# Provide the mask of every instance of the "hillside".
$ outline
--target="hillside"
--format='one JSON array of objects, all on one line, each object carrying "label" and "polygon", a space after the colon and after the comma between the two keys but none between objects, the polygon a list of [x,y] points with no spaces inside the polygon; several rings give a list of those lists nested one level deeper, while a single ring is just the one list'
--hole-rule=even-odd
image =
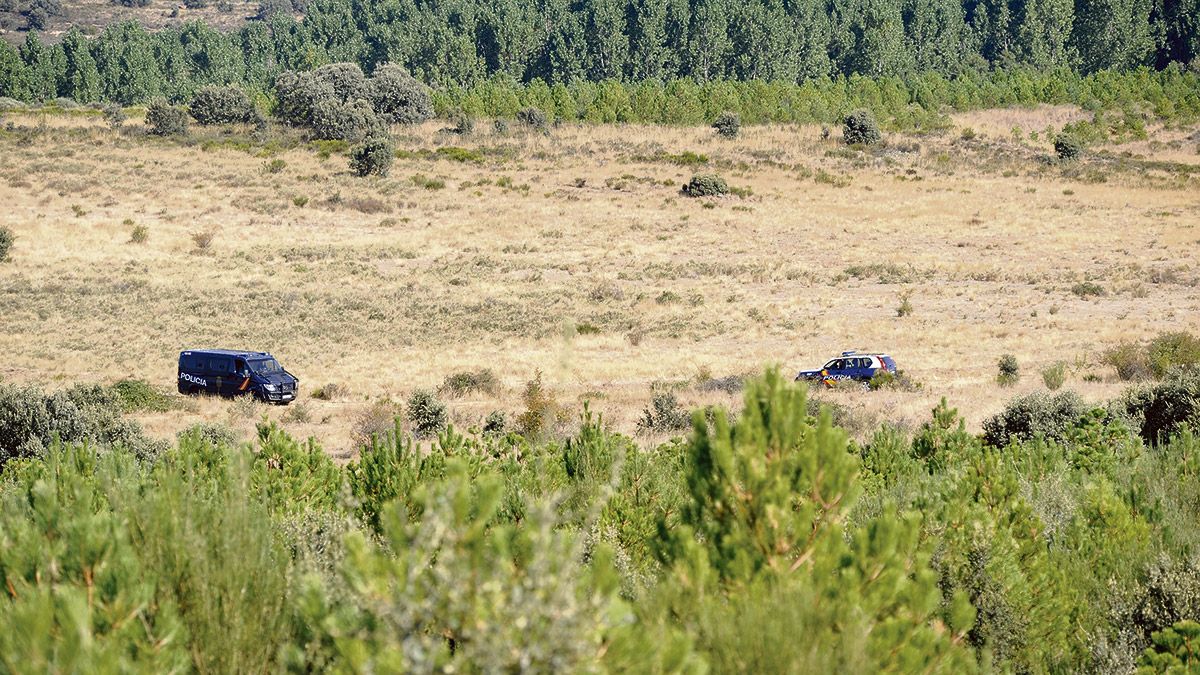
[{"label": "hillside", "polygon": [[[497,133],[481,121],[468,137],[441,132],[441,121],[399,131],[397,162],[388,179],[355,179],[337,145],[308,144],[294,131],[276,127],[267,141],[236,128],[204,129],[176,142],[109,130],[97,116],[11,115],[0,142],[7,157],[0,192],[18,241],[4,275],[0,378],[10,382],[106,382],[133,376],[170,389],[180,349],[219,346],[270,350],[301,378],[306,394],[331,383],[350,393],[325,402],[308,396],[287,412],[204,401],[144,421],[153,432],[168,437],[193,420],[229,421],[246,433],[260,414],[290,418],[296,431],[345,454],[373,405],[439,386],[451,374],[488,368],[500,381],[496,391],[447,399],[457,424],[476,427],[491,410],[520,413],[525,383],[537,375],[568,410],[588,399],[616,428],[631,434],[655,391],[673,391],[685,407],[735,403],[739,394],[709,390],[708,381],[780,363],[786,372],[816,366],[845,348],[888,351],[919,390],[821,393],[823,399],[845,406],[851,428],[866,431],[882,420],[913,427],[945,396],[975,429],[1015,393],[1042,389],[1040,371],[1062,361],[1069,386],[1098,402],[1123,387],[1100,356],[1117,343],[1195,327],[1200,311],[1200,274],[1194,255],[1200,219],[1200,146],[1194,129],[1151,127],[1147,139],[1097,147],[1077,164],[1049,162],[1048,131],[1088,115],[1062,107],[984,111],[961,115],[942,134],[889,134],[883,149],[848,149],[816,127],[748,126],[737,140],[721,140],[710,129],[563,125],[544,135],[520,129]],[[681,195],[679,187],[697,173],[720,173],[739,194],[700,200]],[[1015,354],[1024,376],[1015,390],[996,385],[997,360]],[[130,242],[135,227],[147,228],[146,243]],[[912,314],[896,315],[906,298]]]}]

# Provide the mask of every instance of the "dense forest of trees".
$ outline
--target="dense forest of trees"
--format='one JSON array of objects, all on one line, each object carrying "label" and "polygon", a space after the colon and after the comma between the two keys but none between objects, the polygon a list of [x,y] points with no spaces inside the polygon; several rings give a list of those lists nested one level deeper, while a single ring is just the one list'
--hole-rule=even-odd
[{"label": "dense forest of trees", "polygon": [[849,76],[910,78],[930,73],[945,77],[1018,68],[1086,74],[1111,69],[1195,67],[1200,51],[1200,0],[603,0],[313,0],[303,6],[304,19],[295,20],[285,0],[264,3],[261,19],[225,34],[200,22],[151,34],[135,22],[113,24],[93,38],[73,30],[55,45],[30,32],[18,49],[0,42],[0,96],[29,102],[64,97],[85,103],[101,100],[133,104],[159,96],[182,102],[204,84],[236,84],[252,91],[270,92],[276,74],[285,70],[308,70],[330,62],[357,62],[368,74],[382,63],[400,64],[420,79],[439,88],[466,87],[494,81],[575,85],[584,82],[758,81],[795,84]]}]

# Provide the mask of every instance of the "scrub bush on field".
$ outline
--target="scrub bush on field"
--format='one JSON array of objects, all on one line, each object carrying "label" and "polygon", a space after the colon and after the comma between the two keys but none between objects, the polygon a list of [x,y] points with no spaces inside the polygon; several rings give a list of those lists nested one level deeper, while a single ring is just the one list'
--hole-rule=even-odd
[{"label": "scrub bush on field", "polygon": [[322,99],[313,104],[311,115],[311,129],[315,138],[322,140],[344,140],[350,142],[357,142],[370,136],[385,134],[384,126],[366,101],[358,99],[343,103],[333,99]]},{"label": "scrub bush on field", "polygon": [[843,123],[843,141],[849,145],[871,145],[879,143],[882,139],[878,124],[869,110],[860,109],[848,114]]},{"label": "scrub bush on field", "polygon": [[723,178],[714,174],[700,174],[692,177],[688,183],[683,186],[682,190],[683,194],[690,197],[703,197],[720,196],[729,193],[729,186]]},{"label": "scrub bush on field", "polygon": [[367,95],[376,113],[388,123],[408,125],[418,124],[432,118],[434,111],[429,88],[414,78],[399,65],[385,64],[376,69],[367,85]]},{"label": "scrub bush on field", "polygon": [[554,432],[568,418],[568,411],[558,403],[553,391],[542,382],[542,375],[539,370],[533,379],[526,382],[521,397],[526,409],[515,419],[515,429],[522,436],[532,441],[541,441]]},{"label": "scrub bush on field", "polygon": [[370,175],[387,176],[395,157],[395,146],[390,136],[375,135],[367,138],[351,150],[349,163],[351,171],[356,175],[362,177]]},{"label": "scrub bush on field", "polygon": [[1011,386],[1017,383],[1020,378],[1019,364],[1015,356],[1011,354],[1005,354],[998,360],[998,366],[997,383],[1003,386]]},{"label": "scrub bush on field", "polygon": [[1146,343],[1124,342],[1107,350],[1103,356],[1104,362],[1116,369],[1118,377],[1122,380],[1134,380],[1152,377],[1162,379],[1173,369],[1200,366],[1200,339],[1188,331],[1180,331],[1159,334]]},{"label": "scrub bush on field", "polygon": [[107,104],[102,109],[102,114],[106,122],[112,130],[119,131],[127,119],[127,116],[122,106],[118,104]]},{"label": "scrub bush on field", "polygon": [[160,136],[186,135],[188,122],[188,114],[185,110],[171,105],[160,99],[150,103],[146,115],[146,123],[149,133]]},{"label": "scrub bush on field", "polygon": [[527,127],[540,132],[547,132],[549,123],[546,113],[542,109],[534,107],[527,107],[520,110],[515,114],[518,121]]},{"label": "scrub bush on field", "polygon": [[256,118],[257,113],[250,98],[242,89],[232,86],[208,86],[200,89],[193,95],[188,107],[189,113],[201,125],[248,123]]},{"label": "scrub bush on field", "polygon": [[1071,134],[1065,133],[1060,133],[1054,139],[1054,150],[1059,159],[1063,161],[1071,161],[1079,158],[1083,152],[1083,145],[1079,138]]},{"label": "scrub bush on field", "polygon": [[406,419],[413,434],[418,438],[428,438],[446,429],[448,418],[446,405],[438,399],[434,393],[426,390],[416,390],[410,397],[405,408]]},{"label": "scrub bush on field", "polygon": [[11,229],[6,226],[0,226],[0,263],[8,261],[11,250],[16,238]]},{"label": "scrub bush on field", "polygon": [[68,443],[88,442],[108,446],[122,446],[138,456],[149,460],[163,450],[163,444],[146,437],[136,423],[122,418],[123,401],[115,391],[96,385],[78,385],[72,388],[48,394],[36,388],[0,384],[0,467],[14,459],[40,456],[56,439]]},{"label": "scrub bush on field", "polygon": [[392,65],[381,65],[370,79],[366,78],[359,67],[352,63],[334,63],[303,73],[285,71],[276,78],[277,102],[275,112],[280,119],[292,125],[310,127],[318,139],[359,140],[372,133],[383,133],[389,123],[416,124],[432,117],[433,111],[428,88],[407,74],[402,68]]},{"label": "scrub bush on field", "polygon": [[145,381],[136,379],[124,379],[112,385],[112,389],[122,406],[124,412],[148,411],[153,412],[166,412],[173,407],[170,397]]},{"label": "scrub bush on field", "polygon": [[454,397],[458,397],[473,393],[481,393],[495,396],[499,389],[499,381],[494,372],[486,367],[473,371],[463,371],[451,374],[445,377],[442,384],[438,389],[438,393]]},{"label": "scrub bush on field", "polygon": [[1066,363],[1058,362],[1042,370],[1042,377],[1044,385],[1051,391],[1055,391],[1061,388],[1066,378]]},{"label": "scrub bush on field", "polygon": [[669,432],[682,430],[688,428],[690,424],[690,418],[688,412],[681,406],[673,393],[667,392],[658,392],[652,397],[651,406],[643,410],[642,415],[637,424],[639,430],[645,432]]},{"label": "scrub bush on field", "polygon": [[721,114],[712,124],[718,135],[724,138],[731,139],[735,138],[739,135],[741,126],[740,117],[735,113],[727,111]]},{"label": "scrub bush on field", "polygon": [[1037,392],[1016,398],[1009,402],[1002,412],[984,421],[983,426],[985,440],[994,447],[1003,447],[1014,441],[1028,441],[1037,436],[1052,440],[1061,441],[1066,439],[1068,430],[1075,426],[1088,408],[1075,392],[1066,391],[1055,394]]},{"label": "scrub bush on field", "polygon": [[177,436],[181,441],[186,438],[192,438],[201,443],[220,448],[233,448],[238,446],[238,434],[227,425],[222,423],[214,423],[200,422],[192,425],[179,432]]}]

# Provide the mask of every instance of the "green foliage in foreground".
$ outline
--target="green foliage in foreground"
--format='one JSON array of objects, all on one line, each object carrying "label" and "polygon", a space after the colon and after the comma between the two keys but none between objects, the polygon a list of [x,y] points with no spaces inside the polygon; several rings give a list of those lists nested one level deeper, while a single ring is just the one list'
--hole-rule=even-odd
[{"label": "green foliage in foreground", "polygon": [[[1001,420],[1008,445],[1000,448],[966,432],[957,412],[943,403],[913,436],[884,426],[863,446],[850,442],[825,411],[814,417],[805,390],[772,372],[747,383],[739,416],[694,414],[690,437],[643,449],[585,410],[572,437],[534,445],[515,435],[466,436],[447,426],[423,448],[396,428],[376,437],[352,464],[340,468],[313,442],[299,443],[265,422],[253,443],[235,447],[194,430],[162,453],[140,456],[101,438],[49,445],[5,464],[0,477],[0,671],[401,672],[405,671],[910,672],[1165,670],[1192,667],[1200,589],[1200,440],[1186,429],[1152,449],[1117,415],[1094,411],[1031,424],[1041,409],[1077,410],[1077,402],[1023,402]],[[23,389],[6,395],[35,399]]]}]

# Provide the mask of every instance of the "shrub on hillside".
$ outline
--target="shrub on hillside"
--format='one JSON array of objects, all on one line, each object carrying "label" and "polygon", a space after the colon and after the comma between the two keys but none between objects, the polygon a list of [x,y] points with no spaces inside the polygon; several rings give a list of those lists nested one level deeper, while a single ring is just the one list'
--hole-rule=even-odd
[{"label": "shrub on hillside", "polygon": [[146,124],[150,133],[161,136],[182,135],[187,134],[188,118],[188,113],[181,108],[172,106],[162,99],[157,99],[149,104],[146,116]]},{"label": "shrub on hillside", "polygon": [[871,112],[865,109],[860,109],[851,113],[845,118],[843,128],[843,138],[845,143],[852,145],[856,144],[869,145],[876,144],[882,140],[882,134]]},{"label": "shrub on hillside", "polygon": [[410,431],[416,438],[429,438],[446,429],[448,418],[446,406],[432,392],[425,390],[416,390],[408,400],[405,412]]},{"label": "shrub on hillside", "polygon": [[127,116],[122,106],[118,104],[106,104],[102,109],[102,114],[106,122],[112,130],[117,131],[122,127],[127,118]]},{"label": "shrub on hillside", "polygon": [[1133,380],[1151,377],[1162,378],[1173,369],[1180,367],[1200,366],[1200,338],[1187,331],[1179,331],[1159,334],[1147,343],[1124,342],[1106,351],[1103,356],[1103,361],[1116,369],[1118,377],[1123,380]]},{"label": "shrub on hillside", "polygon": [[294,126],[307,126],[312,123],[313,107],[320,101],[337,99],[331,82],[318,79],[312,72],[303,72],[285,71],[278,75],[275,82],[276,96],[275,114],[281,120]]},{"label": "shrub on hillside", "polygon": [[342,103],[332,99],[322,99],[313,106],[311,128],[315,137],[321,140],[344,140],[350,142],[357,142],[372,135],[381,135],[385,133],[384,126],[366,101],[359,99],[346,103]]},{"label": "shrub on hillside", "polygon": [[499,388],[499,381],[494,372],[487,368],[472,371],[462,371],[446,376],[442,384],[438,389],[438,393],[455,397],[477,392],[492,395],[496,394]]},{"label": "shrub on hillside", "polygon": [[1065,381],[1066,375],[1066,364],[1062,362],[1058,362],[1042,370],[1041,373],[1044,385],[1051,391],[1055,391],[1061,388]]},{"label": "shrub on hillside", "polygon": [[188,107],[191,116],[201,125],[248,123],[255,119],[256,111],[250,97],[240,88],[231,85],[227,86],[204,86],[195,93]]},{"label": "shrub on hillside", "polygon": [[1054,140],[1054,149],[1056,154],[1060,160],[1067,161],[1075,160],[1082,155],[1083,149],[1083,145],[1080,139],[1076,135],[1065,133],[1059,133]]},{"label": "shrub on hillside", "polygon": [[172,408],[171,398],[144,380],[136,379],[125,379],[119,381],[111,387],[125,412],[147,411],[156,412],[165,412]]},{"label": "shrub on hillside", "polygon": [[193,424],[177,433],[177,438],[181,443],[188,439],[217,448],[233,448],[238,446],[238,436],[228,425],[221,423],[198,422]]},{"label": "shrub on hillside", "polygon": [[6,226],[0,226],[0,262],[6,262],[9,258],[10,252],[16,238],[11,229]]},{"label": "shrub on hillside", "polygon": [[1011,354],[1005,354],[998,360],[998,367],[997,382],[1002,386],[1011,386],[1020,380],[1019,364],[1015,356]]},{"label": "shrub on hillside", "polygon": [[423,122],[431,118],[434,112],[429,88],[413,77],[403,67],[393,64],[385,64],[376,69],[366,87],[366,95],[369,99],[374,110],[387,123],[410,125]]},{"label": "shrub on hillside", "polygon": [[255,18],[265,21],[268,20],[277,14],[281,14],[289,16],[293,13],[294,9],[293,4],[290,0],[261,0],[257,6]]},{"label": "shrub on hillside", "polygon": [[697,197],[720,196],[729,193],[729,187],[726,181],[718,175],[714,174],[701,174],[693,176],[687,184],[681,190],[684,195],[691,197]]},{"label": "shrub on hillside", "polygon": [[1065,391],[1055,394],[1037,392],[1016,398],[1009,402],[1001,412],[983,422],[984,440],[994,447],[1003,447],[1014,441],[1027,441],[1037,436],[1056,441],[1066,441],[1068,431],[1078,423],[1088,408],[1075,392]]},{"label": "shrub on hillside", "polygon": [[384,135],[374,135],[369,137],[350,151],[349,165],[352,172],[361,177],[372,175],[387,176],[389,172],[395,156],[395,146],[390,136]]},{"label": "shrub on hillside", "polygon": [[1154,376],[1161,378],[1165,376],[1174,369],[1184,367],[1200,366],[1200,338],[1186,331],[1159,334],[1149,344],[1146,350],[1151,371]]},{"label": "shrub on hillside", "polygon": [[547,131],[548,127],[548,119],[546,113],[539,108],[533,107],[527,107],[518,111],[516,115],[518,121],[524,125],[535,130],[543,132]]},{"label": "shrub on hillside", "polygon": [[687,429],[691,423],[689,414],[678,402],[674,394],[669,392],[660,392],[653,395],[650,407],[644,409],[637,424],[639,431],[652,433],[671,432]]},{"label": "shrub on hillside", "polygon": [[1141,379],[1149,377],[1151,372],[1148,356],[1143,345],[1132,342],[1124,342],[1105,351],[1102,358],[1103,362],[1113,367],[1116,371],[1118,378],[1125,381]]},{"label": "shrub on hillside", "polygon": [[530,441],[539,441],[550,435],[569,415],[566,409],[559,404],[552,390],[542,383],[542,375],[539,370],[533,379],[527,381],[521,397],[526,409],[519,414],[515,422],[516,429],[519,434]]},{"label": "shrub on hillside", "polygon": [[1131,389],[1124,394],[1121,403],[1129,415],[1140,421],[1140,434],[1144,441],[1150,444],[1158,444],[1185,430],[1200,431],[1200,367],[1187,367],[1172,371],[1165,381],[1151,387]]},{"label": "shrub on hillside", "polygon": [[0,468],[11,459],[41,455],[56,438],[64,443],[91,442],[110,447],[119,446],[125,447],[139,457],[152,458],[162,451],[162,444],[145,437],[138,425],[121,417],[122,403],[114,391],[95,385],[81,385],[48,395],[35,388],[0,385]]},{"label": "shrub on hillside", "polygon": [[314,78],[322,82],[328,83],[332,89],[334,97],[341,102],[348,102],[369,98],[369,88],[367,79],[358,64],[347,62],[338,62],[324,65],[311,71]]},{"label": "shrub on hillside", "polygon": [[398,419],[401,413],[400,407],[389,400],[378,400],[366,407],[357,414],[352,424],[352,439],[356,447],[365,447],[370,445],[374,439],[380,440],[397,435]]},{"label": "shrub on hillside", "polygon": [[448,128],[449,132],[454,134],[463,136],[470,135],[474,132],[475,126],[475,118],[466,112],[459,110],[454,113],[450,118],[452,126]]},{"label": "shrub on hillside", "polygon": [[731,139],[735,138],[739,135],[741,126],[740,117],[735,113],[727,111],[717,117],[712,126],[721,137]]}]

